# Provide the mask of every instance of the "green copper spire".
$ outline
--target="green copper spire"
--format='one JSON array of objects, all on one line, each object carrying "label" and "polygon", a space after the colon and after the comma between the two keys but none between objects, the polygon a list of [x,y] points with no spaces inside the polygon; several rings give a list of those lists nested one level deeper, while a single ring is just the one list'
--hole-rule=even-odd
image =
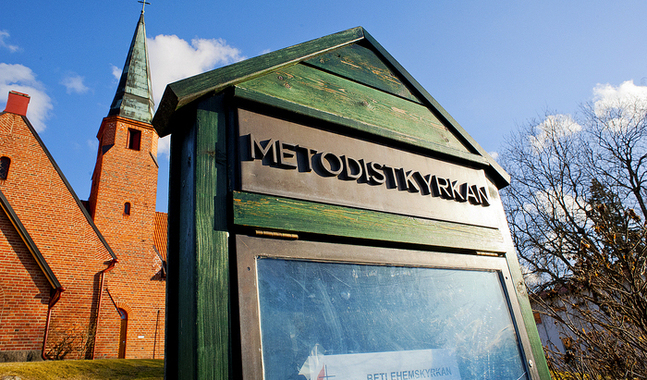
[{"label": "green copper spire", "polygon": [[152,90],[146,43],[146,37],[143,8],[134,34],[116,93],[109,112],[108,116],[116,115],[146,123],[151,123],[154,103],[152,97]]}]

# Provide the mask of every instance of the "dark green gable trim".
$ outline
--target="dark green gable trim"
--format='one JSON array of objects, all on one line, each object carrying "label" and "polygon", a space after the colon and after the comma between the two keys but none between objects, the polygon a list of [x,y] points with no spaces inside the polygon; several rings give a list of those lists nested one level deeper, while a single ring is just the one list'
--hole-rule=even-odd
[{"label": "dark green gable trim", "polygon": [[335,74],[341,77],[359,82],[383,91],[406,99],[415,102],[420,103],[420,101],[400,79],[396,73],[368,48],[364,47],[359,44],[353,44],[318,56],[302,62],[304,63]]},{"label": "dark green gable trim", "polygon": [[235,64],[211,71],[170,84],[166,88],[161,102],[153,119],[153,123],[160,137],[171,134],[173,126],[172,119],[176,111],[197,99],[208,94],[214,94],[223,90],[228,87],[283,67],[295,64],[301,61],[342,46],[350,44],[363,38],[363,29],[359,27],[345,31],[249,59]]},{"label": "dark green gable trim", "polygon": [[428,149],[436,153],[450,157],[455,160],[462,161],[466,161],[479,167],[488,167],[488,161],[483,157],[464,151],[457,150],[431,141],[425,140],[414,134],[406,134],[401,131],[385,128],[380,125],[370,124],[333,113],[327,112],[284,99],[241,87],[236,86],[234,94],[237,98],[244,99],[268,105],[298,114],[327,121],[336,124],[342,125],[353,130],[363,132],[423,148]]},{"label": "dark green gable trim", "polygon": [[[419,103],[428,108],[448,131],[473,155],[482,157],[485,162],[486,172],[499,188],[509,185],[509,175],[466,132],[406,70],[369,34],[361,26],[270,53],[179,81],[168,85],[153,121],[154,126],[161,137],[170,134],[177,123],[176,118],[182,108],[203,96],[212,95],[222,91],[228,87],[238,85],[245,87],[244,83],[278,70],[284,70],[301,62],[305,62],[313,67],[323,68],[343,77],[350,77],[365,84],[413,102]],[[366,71],[341,69],[339,64],[326,64],[326,60],[331,58],[330,54],[345,54],[357,60],[359,48],[348,48],[354,44],[361,44],[363,48],[371,49],[383,61],[374,77],[369,79]],[[422,135],[413,137],[411,144],[417,145],[420,141],[427,140],[429,135],[424,129],[419,129]],[[366,61],[377,68],[378,66],[374,59]],[[441,150],[441,155],[453,152]],[[340,48],[338,52],[332,51]]]},{"label": "dark green gable trim", "polygon": [[451,151],[458,155],[462,153],[473,155],[463,144],[427,107],[344,78],[301,64],[297,64],[236,85],[236,88],[269,96],[311,109],[336,118],[341,125],[351,126],[355,123],[372,127],[372,133],[399,141],[419,145],[430,142],[444,150]]}]

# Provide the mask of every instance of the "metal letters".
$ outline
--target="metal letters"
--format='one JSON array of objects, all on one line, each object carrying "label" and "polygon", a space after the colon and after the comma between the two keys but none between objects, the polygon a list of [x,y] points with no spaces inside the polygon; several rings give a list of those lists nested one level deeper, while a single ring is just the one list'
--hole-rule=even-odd
[{"label": "metal letters", "polygon": [[423,175],[421,172],[367,161],[363,159],[356,159],[346,155],[339,156],[331,152],[320,152],[312,148],[273,139],[257,140],[255,136],[251,133],[247,135],[249,150],[248,160],[263,160],[271,166],[288,169],[297,169],[304,172],[314,171],[321,176],[328,177],[336,177],[341,180],[355,181],[359,184],[366,184],[381,185],[385,183],[387,188],[418,193],[423,196],[429,195],[459,202],[467,202],[473,205],[490,206],[490,201],[484,186],[478,187],[477,185],[428,174]]},{"label": "metal letters", "polygon": [[483,170],[475,169],[379,144],[239,109],[238,114],[238,153],[241,177],[240,190],[391,213],[497,228],[498,219],[491,205],[497,195],[485,177]]}]

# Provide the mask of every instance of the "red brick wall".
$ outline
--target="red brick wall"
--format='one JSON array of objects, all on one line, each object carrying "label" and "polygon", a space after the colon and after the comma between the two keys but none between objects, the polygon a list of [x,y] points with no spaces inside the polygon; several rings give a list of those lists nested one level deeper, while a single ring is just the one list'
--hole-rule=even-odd
[{"label": "red brick wall", "polygon": [[42,343],[50,291],[52,288],[41,270],[7,216],[0,207],[0,352],[38,350],[42,349]]},{"label": "red brick wall", "polygon": [[[100,331],[108,337],[98,353],[101,357],[116,357],[118,350],[118,333],[120,321],[116,308],[120,307],[128,311],[128,321],[126,358],[163,358],[165,290],[165,281],[160,277],[162,262],[153,249],[156,193],[157,189],[157,165],[153,157],[156,157],[158,137],[152,126],[116,116],[104,118],[98,137],[100,141],[99,154],[93,178],[92,191],[89,202],[96,224],[118,257],[119,262],[115,268],[107,274],[105,284],[111,305],[111,310],[106,309],[106,316],[101,318]],[[141,131],[140,150],[127,149],[129,128]],[[130,215],[124,215],[124,205],[128,201],[131,205]]]},{"label": "red brick wall", "polygon": [[[50,333],[47,348],[48,353],[68,342],[66,358],[78,358],[87,357],[89,351],[86,343],[92,339],[98,296],[98,273],[106,267],[106,263],[111,257],[83,213],[72,194],[46,153],[45,149],[20,116],[7,113],[0,115],[0,156],[10,157],[11,163],[8,178],[0,183],[0,188],[60,282],[66,290],[52,312]],[[42,313],[40,306],[35,312]]]}]

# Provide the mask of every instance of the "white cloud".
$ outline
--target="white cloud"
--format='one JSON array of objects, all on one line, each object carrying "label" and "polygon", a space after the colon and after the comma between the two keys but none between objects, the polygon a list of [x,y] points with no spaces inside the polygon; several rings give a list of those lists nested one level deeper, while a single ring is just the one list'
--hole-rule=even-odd
[{"label": "white cloud", "polygon": [[163,154],[168,156],[170,153],[170,135],[168,135],[158,140],[158,155]]},{"label": "white cloud", "polygon": [[65,86],[68,94],[74,93],[81,94],[85,93],[90,89],[84,85],[83,80],[84,82],[84,77],[77,75],[79,74],[71,73],[66,75],[60,83]]},{"label": "white cloud", "polygon": [[578,132],[582,130],[582,126],[577,123],[570,115],[557,114],[547,116],[545,120],[537,126],[539,133],[535,136],[530,136],[530,143],[535,149],[540,150],[544,148],[547,142],[562,138]]},{"label": "white cloud", "polygon": [[564,223],[568,223],[571,218],[577,223],[581,225],[587,221],[586,208],[589,204],[582,198],[577,198],[569,194],[562,193],[558,193],[553,190],[540,190],[535,193],[535,203],[526,203],[524,207],[527,213],[542,213],[550,215],[555,219]]},{"label": "white cloud", "polygon": [[620,86],[616,87],[609,84],[599,84],[593,89],[594,101],[594,109],[599,116],[609,109],[625,108],[628,106],[634,107],[636,105],[643,110],[647,109],[647,86],[641,86],[635,85],[631,80],[623,82]]},{"label": "white cloud", "polygon": [[88,148],[90,148],[90,150],[94,152],[95,151],[98,149],[98,140],[94,139],[90,139],[85,141]]},{"label": "white cloud", "polygon": [[20,50],[20,48],[19,47],[15,45],[11,45],[5,42],[5,39],[10,37],[10,35],[7,31],[3,30],[0,30],[0,47],[2,47],[7,49],[12,53]]},{"label": "white cloud", "polygon": [[489,152],[489,155],[495,160],[497,160],[499,157],[499,153],[495,151],[491,152]]},{"label": "white cloud", "polygon": [[51,99],[45,92],[44,86],[40,81],[36,80],[36,76],[30,68],[19,64],[10,64],[0,63],[0,102],[6,103],[9,91],[13,90],[30,95],[30,102],[28,108],[27,116],[34,127],[39,132],[43,131],[46,127],[45,122],[49,117],[50,113],[53,108]]},{"label": "white cloud", "polygon": [[[155,37],[147,39],[147,44],[149,56],[154,100],[157,106],[160,101],[167,84],[214,69],[216,66],[230,64],[244,59],[239,49],[229,46],[223,39],[193,39],[190,44],[186,41],[174,35],[159,35]],[[158,148],[160,154],[169,154],[169,144],[162,138]]]},{"label": "white cloud", "polygon": [[593,108],[597,117],[604,121],[604,126],[612,131],[620,131],[627,128],[636,127],[641,121],[647,113],[647,87],[635,85],[632,80],[623,82],[620,86],[616,87],[609,84],[598,84],[593,91],[594,99]]},{"label": "white cloud", "polygon": [[111,72],[114,77],[118,80],[120,80],[122,73],[122,69],[114,65],[110,65],[111,67]]}]

